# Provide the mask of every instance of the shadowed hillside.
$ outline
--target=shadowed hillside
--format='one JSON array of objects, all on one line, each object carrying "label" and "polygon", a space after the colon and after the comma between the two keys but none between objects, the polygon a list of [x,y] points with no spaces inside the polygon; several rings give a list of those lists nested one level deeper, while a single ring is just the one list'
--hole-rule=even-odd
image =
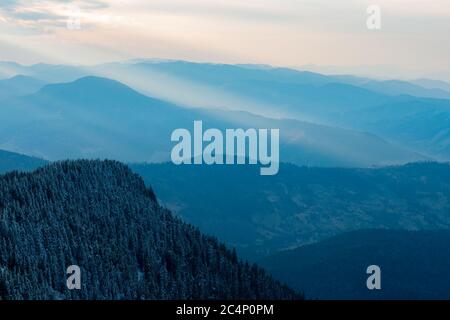
[{"label": "shadowed hillside", "polygon": [[[288,283],[295,288],[302,288],[308,298],[331,299],[450,299],[450,231],[411,231],[389,230],[362,230],[344,234],[310,245],[276,254],[261,261],[264,266],[280,279]],[[381,290],[367,290],[366,281],[369,276],[365,271],[369,265],[379,265],[381,272]]]},{"label": "shadowed hillside", "polygon": [[250,257],[260,257],[280,250],[318,241],[340,233],[359,229],[376,228],[409,229],[450,229],[450,164],[421,163],[373,169],[317,168],[300,167],[281,163],[279,173],[274,176],[260,176],[257,166],[178,166],[167,164],[131,165],[132,169],[154,187],[162,203],[203,231],[217,236],[222,240],[234,246]]}]

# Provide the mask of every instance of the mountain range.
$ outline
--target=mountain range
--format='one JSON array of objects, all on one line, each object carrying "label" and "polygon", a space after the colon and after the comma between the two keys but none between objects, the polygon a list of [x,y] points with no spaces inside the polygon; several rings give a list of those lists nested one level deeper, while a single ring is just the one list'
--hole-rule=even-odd
[{"label": "mountain range", "polygon": [[169,160],[172,144],[170,140],[171,132],[178,128],[192,129],[194,120],[203,120],[205,126],[224,130],[228,128],[278,128],[281,132],[280,159],[285,162],[321,166],[365,166],[395,164],[429,159],[430,158],[382,139],[373,134],[290,119],[273,119],[252,114],[247,112],[210,109],[188,108],[146,96],[114,80],[89,76],[67,83],[46,85],[37,92],[29,95],[12,98],[3,102],[0,115],[7,122],[0,130],[0,148],[52,160],[84,158],[108,158],[128,162],[156,162]]},{"label": "mountain range", "polygon": [[[123,63],[111,63],[93,66],[39,65],[25,66],[12,63],[0,63],[0,74],[12,76],[20,74],[48,83],[75,82],[85,76],[95,76],[97,80],[108,78],[119,81],[151,99],[184,108],[247,112],[270,121],[288,119],[296,122],[294,135],[289,131],[288,141],[303,139],[294,143],[302,145],[302,154],[311,156],[299,157],[300,152],[290,153],[284,161],[293,161],[300,164],[327,166],[364,166],[395,164],[427,159],[450,160],[449,128],[450,100],[445,83],[423,79],[409,82],[394,80],[383,81],[350,76],[333,76],[284,68],[248,65],[229,65],[157,60],[140,60]],[[39,154],[39,148],[23,148],[11,137],[12,141],[0,143],[0,148],[36,155],[53,159],[56,155],[45,150]],[[130,161],[147,161],[162,160],[159,155],[167,151],[158,150],[143,157],[130,150],[135,155],[119,160]],[[110,105],[112,100],[122,101],[118,94],[103,98],[102,105]],[[88,146],[83,142],[81,148],[83,157],[87,155],[98,146]],[[77,90],[68,90],[65,99],[69,101],[76,98]],[[95,84],[90,80],[90,90],[95,91],[95,87],[104,87],[101,83]],[[92,95],[99,97],[103,94],[99,92],[86,92],[87,96]],[[38,102],[30,97],[26,103],[34,105]],[[205,116],[205,121],[211,120],[201,112],[190,116]],[[52,84],[46,90],[52,100]],[[228,118],[240,118],[239,114],[230,113]],[[103,137],[99,137],[99,143],[108,144]],[[252,119],[246,126],[252,126],[257,119]],[[70,140],[75,139],[77,134],[70,133]],[[6,105],[15,105],[10,101],[2,101]],[[79,127],[79,124],[72,124],[67,127]],[[109,156],[112,152],[106,151],[104,156]],[[225,125],[234,125],[233,121]],[[132,114],[128,113],[124,120]]]},{"label": "mountain range", "polygon": [[[409,81],[372,79],[350,75],[331,75],[260,65],[231,65],[143,59],[134,61],[87,66],[37,64],[28,66],[0,61],[0,150],[0,171],[0,194],[0,298],[19,299],[291,299],[302,297],[275,280],[259,267],[240,260],[238,256],[265,266],[274,276],[310,298],[331,299],[441,299],[449,296],[447,247],[450,227],[450,85],[441,81],[422,79]],[[260,176],[259,166],[177,165],[169,163],[172,146],[171,133],[178,128],[192,129],[195,120],[202,120],[204,129],[269,128],[280,129],[280,168],[276,176]],[[82,292],[68,291],[65,286],[65,265],[81,263],[88,287]],[[365,286],[365,267],[377,263],[382,269],[383,291],[369,291]],[[66,159],[117,159],[128,165],[112,161],[66,161]]]}]

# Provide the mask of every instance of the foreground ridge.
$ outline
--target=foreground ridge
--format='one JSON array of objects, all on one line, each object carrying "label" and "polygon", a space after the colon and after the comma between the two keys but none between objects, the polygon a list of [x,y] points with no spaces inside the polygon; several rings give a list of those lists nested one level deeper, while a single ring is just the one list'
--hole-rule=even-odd
[{"label": "foreground ridge", "polygon": [[[292,299],[301,298],[294,291],[274,280],[263,269],[238,260],[235,251],[230,251],[214,238],[204,235],[196,228],[181,221],[159,205],[152,189],[146,187],[142,179],[125,165],[115,161],[78,160],[57,162],[30,173],[15,172],[0,176],[0,299]],[[81,270],[81,290],[69,290],[66,285],[66,267],[77,264]]]}]

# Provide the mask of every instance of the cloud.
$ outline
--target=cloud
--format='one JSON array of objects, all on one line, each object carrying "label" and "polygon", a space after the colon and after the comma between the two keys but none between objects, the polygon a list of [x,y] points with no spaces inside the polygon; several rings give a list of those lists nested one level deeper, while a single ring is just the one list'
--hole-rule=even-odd
[{"label": "cloud", "polygon": [[[8,23],[13,26],[37,30],[45,32],[50,32],[57,28],[64,28],[67,24],[67,20],[74,17],[81,18],[83,14],[90,15],[93,11],[109,7],[108,2],[101,0],[84,1],[59,0],[61,1],[49,0],[40,0],[32,2],[20,0],[2,0],[0,7],[0,16],[3,22]],[[85,27],[89,26],[86,23]]]},{"label": "cloud", "polygon": [[[450,51],[447,39],[450,30],[450,0],[434,0],[428,3],[423,0],[375,0],[382,10],[382,30],[372,33],[366,28],[367,6],[375,2],[370,0],[206,0],[48,0],[0,0],[0,41],[11,43],[12,49],[5,53],[4,46],[0,52],[0,59],[14,60],[19,56],[13,53],[26,45],[23,62],[53,62],[56,57],[80,64],[133,58],[156,57],[197,61],[268,64],[282,66],[295,66],[308,64],[329,65],[340,67],[366,65],[376,67],[382,65],[395,66],[402,69],[402,74],[418,73],[422,76],[444,72],[449,73],[448,58]],[[67,28],[72,18],[80,18],[81,29]],[[46,59],[39,58],[33,53],[45,50]],[[390,76],[389,69],[378,68],[385,75]]]},{"label": "cloud", "polygon": [[48,5],[69,4],[74,5],[88,9],[98,9],[110,7],[106,0],[57,0],[59,1],[53,0],[43,0],[33,1],[30,5],[30,1],[18,0],[2,0],[0,4],[0,9],[7,10],[22,8],[27,7],[39,6],[44,4]]},{"label": "cloud", "polygon": [[244,1],[228,0],[198,0],[194,1],[178,0],[151,0],[153,1],[141,2],[136,6],[148,13],[177,15],[204,18],[220,18],[237,20],[260,21],[271,21],[282,22],[288,20],[298,18],[298,14],[292,12],[286,4],[286,0],[278,0],[280,5],[274,5],[274,1],[260,0],[248,0]]},{"label": "cloud", "polygon": [[21,1],[19,0],[3,0],[0,4],[0,8],[2,9],[14,7],[20,4]]}]

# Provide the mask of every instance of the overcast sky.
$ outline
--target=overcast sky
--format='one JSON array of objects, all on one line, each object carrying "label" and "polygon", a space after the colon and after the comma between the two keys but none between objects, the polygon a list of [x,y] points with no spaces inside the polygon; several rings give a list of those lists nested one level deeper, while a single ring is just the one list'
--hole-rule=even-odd
[{"label": "overcast sky", "polygon": [[[338,73],[342,72],[401,78],[432,77],[450,81],[450,0],[444,0],[194,0],[116,0],[106,1],[0,0],[0,59],[29,64],[40,62],[86,64],[138,58],[160,58],[229,63],[250,63],[297,67],[304,66]],[[367,14],[366,9],[373,3],[381,8],[381,30],[369,30],[366,25]]]}]

